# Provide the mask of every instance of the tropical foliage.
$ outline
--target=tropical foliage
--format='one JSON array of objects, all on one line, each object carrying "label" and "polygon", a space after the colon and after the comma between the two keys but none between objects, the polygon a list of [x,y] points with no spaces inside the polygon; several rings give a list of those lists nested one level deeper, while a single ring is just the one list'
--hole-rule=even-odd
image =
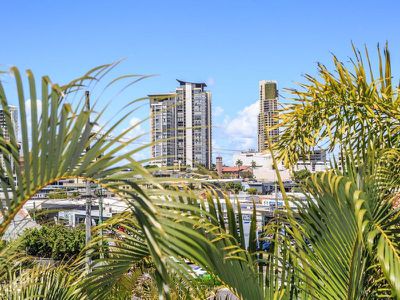
[{"label": "tropical foliage", "polygon": [[299,221],[294,223],[304,238],[303,243],[295,238],[304,271],[304,280],[309,294],[324,299],[352,299],[400,297],[399,282],[400,255],[398,242],[399,238],[397,230],[399,222],[398,209],[392,204],[398,193],[398,154],[400,146],[398,136],[399,127],[398,88],[392,81],[389,50],[386,46],[382,55],[378,46],[378,75],[376,77],[367,49],[364,56],[354,48],[355,59],[351,59],[352,72],[334,56],[335,73],[331,73],[324,65],[318,64],[320,80],[307,75],[308,84],[301,84],[303,91],[291,90],[292,94],[296,96],[296,103],[285,108],[281,115],[282,137],[276,146],[279,152],[279,157],[289,166],[321,144],[338,153],[338,160],[332,161],[332,171],[312,175],[305,183],[304,190],[308,196],[306,203],[298,202]]},{"label": "tropical foliage", "polygon": [[325,146],[331,151],[350,150],[355,154],[363,154],[355,159],[365,158],[366,152],[370,144],[374,144],[375,149],[383,149],[397,146],[400,121],[399,110],[399,87],[392,77],[390,55],[387,44],[382,53],[378,46],[378,58],[379,64],[376,72],[373,68],[367,48],[364,55],[353,47],[354,55],[350,60],[352,70],[333,55],[334,72],[330,71],[324,64],[318,64],[319,79],[309,75],[305,75],[307,82],[300,85],[301,90],[293,89],[288,91],[294,96],[294,103],[285,107],[279,117],[280,121],[279,126],[283,128],[283,133],[276,146],[279,151],[279,157],[287,166],[292,165],[302,157],[306,157],[317,146]]},{"label": "tropical foliage", "polygon": [[241,183],[235,182],[229,182],[223,186],[228,191],[230,191],[234,193],[234,194],[238,194],[239,192],[243,190],[243,187]]},{"label": "tropical foliage", "polygon": [[[224,196],[220,197],[210,186],[200,194],[188,189],[163,187],[163,179],[154,177],[132,156],[145,146],[129,151],[128,145],[139,137],[124,139],[132,128],[116,135],[116,129],[131,112],[126,113],[121,119],[95,130],[103,111],[93,119],[82,90],[90,83],[110,72],[114,65],[101,66],[66,85],[51,84],[47,76],[41,79],[42,113],[38,113],[36,86],[32,72],[28,71],[29,97],[31,104],[31,120],[27,120],[23,85],[18,70],[13,67],[19,97],[23,164],[19,163],[18,140],[11,126],[11,114],[4,89],[0,85],[0,99],[6,115],[9,136],[1,135],[0,151],[6,162],[1,174],[1,186],[6,198],[1,207],[3,233],[18,211],[33,194],[51,182],[63,177],[84,177],[116,192],[127,205],[127,210],[93,229],[93,239],[76,260],[49,266],[27,263],[23,252],[11,244],[3,245],[0,251],[0,295],[5,299],[33,298],[38,299],[130,299],[140,293],[143,297],[165,299],[204,299],[213,292],[213,287],[200,282],[187,262],[195,263],[206,271],[215,285],[225,286],[240,299],[357,299],[400,298],[399,210],[393,203],[399,198],[400,147],[398,137],[398,88],[392,83],[389,50],[385,48],[383,55],[378,50],[378,73],[376,77],[368,52],[363,55],[355,49],[355,59],[351,61],[353,72],[334,56],[335,75],[319,64],[319,79],[306,75],[307,83],[301,85],[302,91],[292,90],[296,103],[285,108],[281,115],[282,137],[275,146],[278,151],[278,158],[271,152],[287,210],[276,211],[270,219],[264,219],[264,228],[257,228],[257,211],[253,209],[249,232],[245,232],[240,203]],[[331,163],[331,170],[314,174],[303,179],[301,187],[306,199],[289,198],[286,194],[276,166],[280,158],[289,167],[316,147],[323,145],[338,155]],[[144,77],[129,75],[112,80],[111,84],[129,79],[136,81]],[[78,95],[78,102],[73,106],[70,95]],[[14,171],[17,179],[6,180]],[[130,111],[134,101],[123,109]]]},{"label": "tropical foliage", "polygon": [[39,228],[34,228],[26,230],[21,237],[21,245],[26,251],[27,255],[30,255],[43,258],[51,258],[59,260],[69,260],[72,258],[77,256],[83,249],[85,245],[85,232],[81,227],[71,228],[61,225],[46,225]]},{"label": "tropical foliage", "polygon": [[258,191],[257,188],[249,188],[245,191],[249,194],[252,195],[256,195]]},{"label": "tropical foliage", "polygon": [[294,171],[293,172],[293,178],[295,182],[300,183],[304,182],[305,181],[311,176],[311,172],[309,170],[305,169],[302,170]]}]

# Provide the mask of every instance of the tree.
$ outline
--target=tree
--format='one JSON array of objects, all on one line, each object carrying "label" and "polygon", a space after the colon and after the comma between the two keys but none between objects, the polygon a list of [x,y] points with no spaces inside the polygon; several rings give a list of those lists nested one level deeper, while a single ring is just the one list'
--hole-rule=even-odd
[{"label": "tree", "polygon": [[301,183],[305,181],[306,179],[310,178],[311,174],[311,172],[310,171],[306,169],[301,169],[303,170],[295,171],[293,173],[293,178],[296,183]]},{"label": "tree", "polygon": [[278,151],[278,157],[283,160],[286,166],[294,165],[300,158],[305,157],[320,143],[324,143],[329,151],[340,150],[354,151],[359,148],[363,156],[372,142],[377,150],[396,144],[400,122],[400,113],[398,109],[399,94],[397,84],[392,80],[392,76],[389,50],[387,44],[382,54],[378,45],[378,57],[379,63],[377,73],[373,68],[366,48],[364,56],[354,48],[354,57],[351,63],[352,71],[334,55],[333,62],[335,70],[331,71],[322,64],[318,64],[318,71],[320,79],[305,75],[307,82],[301,85],[301,90],[293,89],[289,90],[297,101],[287,106],[279,116],[282,133],[275,147]]},{"label": "tree", "polygon": [[[158,191],[163,190],[165,196],[170,195],[133,156],[139,149],[126,148],[138,137],[128,137],[129,132],[135,129],[136,124],[120,132],[114,132],[118,126],[135,111],[128,107],[139,101],[129,103],[115,122],[100,122],[105,111],[100,107],[95,115],[91,112],[97,107],[89,107],[73,99],[89,99],[85,90],[92,83],[97,82],[115,68],[118,63],[96,67],[66,84],[54,84],[48,76],[43,76],[38,87],[34,76],[30,69],[26,71],[28,88],[24,87],[25,82],[16,66],[9,70],[16,84],[16,90],[9,93],[18,96],[21,141],[20,145],[13,123],[14,112],[8,102],[8,92],[0,81],[0,103],[5,119],[3,132],[7,131],[7,139],[0,138],[0,151],[2,156],[6,158],[1,172],[2,176],[0,192],[8,198],[1,207],[0,236],[4,233],[21,208],[38,191],[49,184],[64,178],[84,178],[111,190],[123,200],[134,205],[130,207],[143,230],[146,250],[154,261],[157,284],[161,295],[168,297],[171,272],[167,270],[167,258],[172,255],[166,242],[179,245],[178,239],[167,224],[162,225],[157,215],[160,208],[155,199],[162,199]],[[2,287],[7,288],[2,284],[24,284],[20,276],[19,264],[14,263],[12,268],[0,268]],[[116,78],[106,85],[106,90],[124,80],[131,80],[131,84],[147,76],[126,75]],[[0,261],[7,261],[13,256],[8,252],[2,252]],[[25,288],[10,285],[9,289],[18,293]],[[145,189],[149,185],[157,187],[157,191],[153,189]],[[174,197],[175,191],[171,191],[170,198]],[[29,98],[30,106],[25,106]],[[76,280],[83,274],[77,274]],[[14,298],[22,298],[19,294]],[[82,257],[76,264],[83,261]],[[95,125],[101,128],[95,130]],[[12,173],[17,178],[15,182]],[[61,281],[65,279],[63,274]]]},{"label": "tree", "polygon": [[47,194],[48,199],[64,199],[68,198],[67,193],[62,191],[57,191],[59,192],[51,192]]},{"label": "tree", "polygon": [[258,167],[256,162],[253,160],[251,163],[252,172],[254,173],[254,169]]},{"label": "tree", "polygon": [[240,169],[243,165],[243,164],[242,160],[238,159],[235,163],[235,164],[238,168],[238,178],[240,178]]},{"label": "tree", "polygon": [[[11,244],[5,246],[0,253],[0,294],[11,298],[42,297],[56,299],[71,299],[73,294],[80,299],[106,299],[121,294],[131,269],[140,261],[150,259],[154,265],[154,278],[160,298],[170,299],[171,295],[172,278],[180,279],[179,289],[193,286],[191,271],[185,267],[184,257],[201,266],[232,288],[240,273],[244,284],[233,289],[247,299],[258,299],[261,291],[255,284],[257,277],[253,270],[252,260],[240,254],[240,258],[229,264],[229,272],[223,271],[223,265],[233,246],[238,245],[223,229],[205,235],[204,228],[215,227],[215,216],[210,219],[199,210],[200,202],[193,194],[175,190],[167,190],[162,187],[162,178],[154,178],[133,156],[142,146],[137,149],[125,148],[138,137],[123,140],[125,136],[134,129],[135,125],[119,133],[114,132],[115,128],[130,115],[131,111],[96,131],[93,125],[98,124],[105,110],[99,109],[95,117],[91,118],[92,110],[73,99],[88,99],[84,87],[108,74],[117,64],[96,67],[68,84],[59,85],[52,83],[47,76],[41,77],[39,90],[32,72],[27,70],[29,90],[27,94],[18,69],[12,67],[11,71],[16,82],[20,116],[21,148],[14,132],[7,95],[0,81],[0,103],[4,112],[9,139],[0,139],[0,150],[2,155],[7,158],[2,175],[16,173],[18,184],[10,177],[6,180],[2,180],[1,191],[4,195],[11,195],[1,208],[0,237],[23,205],[38,191],[50,183],[65,178],[84,178],[111,190],[127,204],[130,215],[116,216],[103,225],[111,227],[102,234],[93,232],[93,238],[81,256],[69,263],[62,262],[62,267],[24,268],[24,260]],[[141,80],[146,76],[127,75],[111,80],[111,85],[130,78]],[[104,239],[113,240],[108,250],[99,247]],[[93,259],[88,269],[84,267],[87,255]],[[201,290],[194,290],[192,294],[205,298]],[[38,98],[42,100],[42,111],[38,111]],[[192,244],[193,248],[188,254],[187,244]],[[30,108],[24,105],[30,98]],[[245,247],[242,234],[241,247]],[[24,164],[19,164],[21,155]],[[31,118],[27,118],[28,108]],[[42,91],[39,97],[36,90]],[[30,144],[28,136],[33,138]],[[237,235],[234,229],[231,234]]]},{"label": "tree", "polygon": [[[366,49],[364,57],[359,51],[354,49],[355,58],[351,60],[352,71],[334,56],[335,71],[330,71],[322,64],[318,64],[320,79],[306,75],[307,83],[302,85],[302,91],[291,90],[298,102],[287,107],[281,116],[282,134],[276,146],[280,157],[288,168],[319,143],[325,142],[331,151],[338,149],[340,154],[338,158],[332,162],[333,170],[310,175],[312,180],[307,180],[303,191],[307,194],[306,202],[299,206],[299,221],[291,220],[292,228],[299,228],[296,251],[299,265],[306,266],[302,280],[308,293],[319,299],[343,299],[350,295],[354,299],[370,295],[374,298],[385,297],[400,298],[400,271],[400,256],[397,229],[400,219],[397,212],[392,207],[392,202],[398,193],[399,185],[398,177],[400,168],[399,111],[399,90],[392,80],[389,50],[386,45],[382,55],[378,46],[378,76],[374,71]],[[302,235],[310,246],[303,249],[304,242]],[[350,249],[343,245],[353,245]]]},{"label": "tree", "polygon": [[226,184],[225,187],[227,190],[233,192],[234,194],[238,194],[239,192],[243,190],[243,188],[241,184],[241,183],[230,182]]},{"label": "tree", "polygon": [[[398,105],[398,88],[392,84],[389,53],[386,47],[378,75],[366,75],[362,61],[369,61],[368,56],[362,60],[357,50],[352,72],[334,57],[337,74],[319,64],[321,79],[306,77],[311,82],[302,85],[302,92],[292,91],[299,102],[287,108],[282,117],[282,137],[275,146],[281,158],[290,168],[301,154],[319,142],[326,142],[332,149],[339,147],[340,157],[332,162],[332,170],[312,174],[302,187],[305,199],[289,198],[281,187],[286,210],[275,212],[274,219],[263,227],[263,233],[257,227],[257,212],[254,206],[251,216],[249,232],[245,232],[240,203],[229,198],[219,199],[214,190],[204,191],[204,197],[198,199],[194,193],[164,190],[159,179],[153,178],[141,165],[128,155],[119,155],[112,151],[119,144],[111,145],[103,141],[86,154],[81,156],[88,143],[89,129],[85,131],[86,114],[79,111],[58,120],[58,115],[63,115],[56,109],[63,94],[55,94],[50,105],[44,106],[57,112],[40,118],[45,120],[44,137],[28,151],[24,148],[29,144],[22,133],[24,158],[29,157],[27,166],[16,168],[22,184],[17,187],[11,179],[6,191],[12,191],[14,197],[4,202],[8,211],[2,208],[3,224],[11,223],[10,218],[40,186],[35,180],[43,185],[57,175],[78,174],[92,178],[117,191],[130,209],[104,223],[104,229],[121,228],[118,232],[104,231],[104,235],[96,235],[87,248],[94,252],[103,238],[110,242],[106,258],[93,259],[91,273],[84,273],[78,262],[66,272],[52,268],[20,270],[20,264],[15,264],[15,252],[7,244],[0,253],[1,295],[16,299],[40,293],[52,299],[71,299],[71,291],[80,299],[106,299],[123,295],[129,299],[133,293],[128,288],[129,277],[137,263],[151,258],[154,267],[154,280],[158,288],[159,298],[172,298],[173,277],[178,279],[191,297],[206,298],[199,290],[195,289],[185,259],[196,263],[219,280],[241,299],[359,299],[400,298],[399,212],[391,204],[400,189],[400,155]],[[3,153],[16,160],[16,139],[11,137],[11,143],[0,139]],[[92,164],[92,160],[102,148],[113,149],[102,163]],[[21,113],[23,134],[27,115]],[[142,189],[145,183],[158,188]],[[63,134],[64,122],[68,122],[67,133]],[[130,189],[118,190],[122,183]],[[131,172],[120,174],[127,166]],[[62,169],[64,159],[69,167]],[[0,101],[5,99],[0,88]],[[291,204],[295,204],[297,211],[291,210]],[[270,150],[276,166],[274,151]],[[278,175],[279,186],[284,186]],[[127,159],[127,165],[119,167]]]},{"label": "tree", "polygon": [[241,173],[241,177],[244,178],[249,179],[253,179],[253,177],[254,177],[252,172],[250,170],[246,170],[242,172]]},{"label": "tree", "polygon": [[257,188],[249,188],[246,190],[248,194],[252,195],[256,195],[258,191]]},{"label": "tree", "polygon": [[[352,65],[356,69],[353,73],[334,57],[338,78],[324,66],[319,65],[322,80],[318,80],[309,76],[310,84],[302,84],[303,92],[293,91],[299,98],[296,104],[289,106],[282,116],[282,137],[275,146],[281,158],[289,168],[300,157],[318,142],[327,142],[332,149],[339,145],[341,152],[340,163],[332,161],[333,170],[312,174],[302,189],[305,199],[288,198],[283,187],[283,181],[279,180],[286,209],[284,213],[276,212],[276,217],[264,227],[265,232],[259,234],[256,224],[256,209],[253,213],[249,235],[249,244],[246,248],[240,204],[232,204],[229,198],[224,199],[227,212],[223,212],[219,201],[214,202],[214,193],[206,197],[207,205],[202,202],[189,215],[185,206],[185,214],[164,214],[187,241],[204,251],[186,254],[191,259],[217,276],[241,299],[358,299],[399,298],[400,292],[399,238],[398,229],[400,218],[397,210],[392,208],[392,201],[400,189],[400,151],[398,135],[400,129],[397,108],[399,101],[395,85],[391,83],[390,61],[387,48],[384,55],[385,66],[379,64],[380,76],[374,77],[365,73],[358,51]],[[128,245],[121,244],[120,252],[134,246],[133,242]],[[215,248],[202,238],[205,236],[216,243]],[[189,229],[193,227],[198,229],[197,236]],[[296,204],[297,212],[290,208],[291,203]],[[117,257],[130,262],[133,258]],[[369,82],[368,75],[375,78]],[[190,198],[191,204],[197,200]],[[275,159],[273,150],[270,155]],[[209,218],[202,218],[206,214]]]},{"label": "tree", "polygon": [[58,260],[68,260],[77,256],[85,246],[85,231],[81,228],[69,228],[62,225],[53,225],[51,226],[43,226],[40,228],[35,228],[27,230],[22,236],[21,241],[23,248],[26,249],[27,254],[30,255],[42,258],[52,258]]}]

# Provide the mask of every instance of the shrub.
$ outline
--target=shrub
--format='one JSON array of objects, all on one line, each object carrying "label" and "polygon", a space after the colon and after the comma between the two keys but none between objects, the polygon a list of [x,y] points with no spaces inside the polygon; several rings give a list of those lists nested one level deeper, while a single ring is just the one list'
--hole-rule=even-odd
[{"label": "shrub", "polygon": [[252,195],[256,195],[258,191],[257,188],[249,188],[246,190],[248,194]]},{"label": "shrub", "polygon": [[47,194],[48,199],[64,199],[68,198],[68,196],[66,192],[52,192]]},{"label": "shrub", "polygon": [[26,231],[22,239],[22,244],[29,255],[45,258],[52,258],[57,260],[66,259],[70,259],[76,257],[85,245],[85,231],[79,228],[70,228],[60,225],[55,225],[53,226],[43,226],[40,228],[34,228]]},{"label": "shrub", "polygon": [[225,187],[226,189],[234,193],[234,194],[238,194],[241,190],[242,192],[243,187],[242,187],[241,183],[238,183],[230,182],[225,185]]},{"label": "shrub", "polygon": [[310,171],[306,169],[301,169],[303,170],[295,171],[293,173],[293,178],[295,182],[300,183],[304,182],[305,181],[311,176],[311,172]]}]

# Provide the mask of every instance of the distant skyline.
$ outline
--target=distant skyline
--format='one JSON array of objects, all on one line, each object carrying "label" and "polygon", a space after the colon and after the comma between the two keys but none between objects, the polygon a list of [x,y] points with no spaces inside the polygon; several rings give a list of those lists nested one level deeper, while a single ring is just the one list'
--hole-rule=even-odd
[{"label": "distant skyline", "polygon": [[[222,155],[227,163],[231,162],[233,151],[257,147],[258,81],[263,80],[277,80],[282,102],[285,93],[281,89],[295,87],[295,82],[305,82],[301,75],[307,73],[315,75],[317,61],[331,66],[331,52],[344,61],[352,55],[351,40],[361,49],[366,43],[372,53],[377,43],[389,42],[392,56],[393,74],[398,78],[400,58],[399,12],[400,2],[393,0],[382,3],[375,1],[264,1],[260,0],[238,1],[226,0],[200,1],[22,1],[1,1],[2,21],[0,56],[0,70],[6,70],[14,64],[22,70],[30,68],[38,75],[49,74],[55,82],[65,82],[80,75],[94,66],[125,58],[117,73],[155,74],[159,75],[140,82],[130,89],[120,101],[124,104],[133,99],[155,93],[173,91],[176,85],[176,79],[198,82],[206,82],[213,95],[213,156]],[[148,110],[147,106],[126,122],[126,126],[147,117]],[[149,130],[149,125],[146,121],[136,131],[142,133]],[[109,117],[115,113],[111,105]]]}]

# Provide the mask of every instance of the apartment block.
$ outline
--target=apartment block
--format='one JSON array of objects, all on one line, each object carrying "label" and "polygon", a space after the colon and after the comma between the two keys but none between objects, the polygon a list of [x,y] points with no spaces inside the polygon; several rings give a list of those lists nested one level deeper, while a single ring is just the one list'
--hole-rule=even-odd
[{"label": "apartment block", "polygon": [[196,83],[177,80],[179,85],[176,89],[174,93],[154,94],[149,95],[150,101],[151,139],[154,144],[152,147],[152,152],[153,164],[160,166],[188,166],[193,167],[200,165],[211,168],[212,154],[211,143],[212,139],[211,116],[211,92],[207,91],[205,83]]},{"label": "apartment block", "polygon": [[[17,140],[18,142],[18,130],[19,132],[18,123],[18,109],[16,106],[12,106],[10,105],[8,110],[9,112],[9,116],[11,125],[13,128],[14,133]],[[9,141],[10,139],[10,134],[11,134],[8,127],[7,126],[7,116],[5,111],[4,110],[0,110],[0,124],[1,134],[5,140]],[[0,152],[0,164],[3,170],[7,169],[6,168],[6,161],[4,157],[4,154]],[[16,179],[15,168],[14,164],[14,160],[10,159],[11,167],[13,171],[13,175],[15,181]]]},{"label": "apartment block", "polygon": [[273,143],[277,142],[279,134],[279,130],[275,129],[271,131],[266,130],[278,124],[278,95],[277,82],[273,81],[263,80],[259,82],[259,96],[260,112],[258,118],[258,151],[261,152],[265,151],[268,147],[267,133]]}]

